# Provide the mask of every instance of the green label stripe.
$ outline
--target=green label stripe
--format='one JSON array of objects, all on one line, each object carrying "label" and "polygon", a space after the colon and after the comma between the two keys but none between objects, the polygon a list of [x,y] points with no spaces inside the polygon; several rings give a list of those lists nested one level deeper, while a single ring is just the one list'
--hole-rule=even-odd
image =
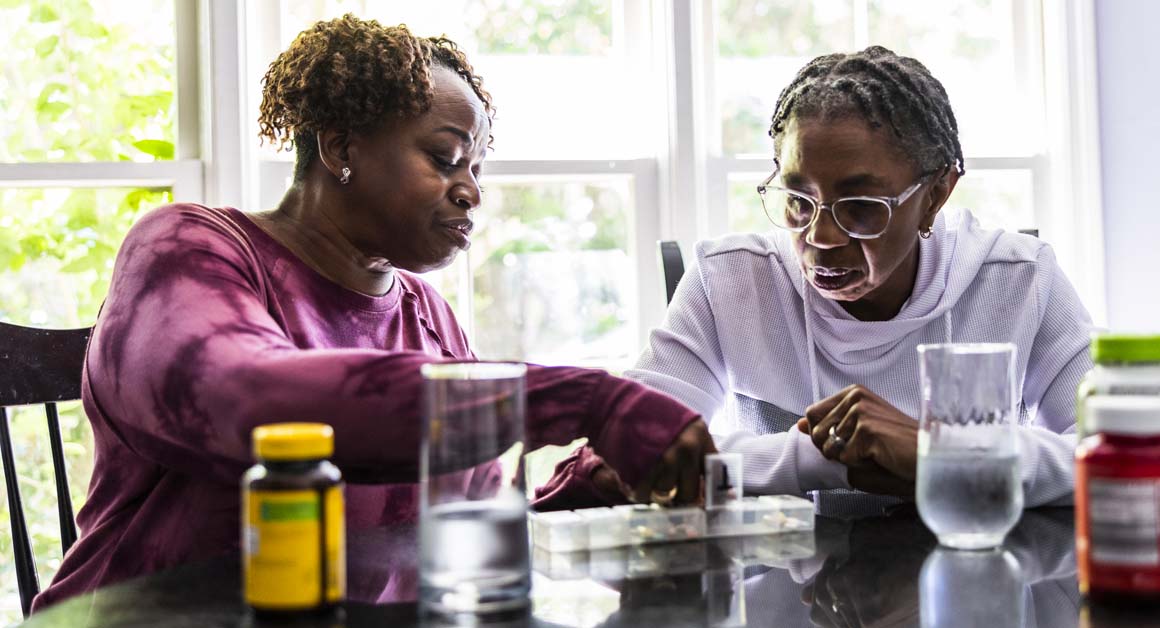
[{"label": "green label stripe", "polygon": [[280,502],[267,502],[260,504],[260,516],[262,521],[288,521],[319,520],[319,506],[316,500],[310,501]]}]

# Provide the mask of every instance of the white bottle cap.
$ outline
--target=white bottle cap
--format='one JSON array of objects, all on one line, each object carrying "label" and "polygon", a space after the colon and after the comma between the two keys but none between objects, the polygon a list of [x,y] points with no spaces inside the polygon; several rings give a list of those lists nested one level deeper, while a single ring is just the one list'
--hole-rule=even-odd
[{"label": "white bottle cap", "polygon": [[1084,431],[1088,433],[1104,433],[1141,435],[1160,435],[1160,396],[1130,395],[1126,396],[1095,395],[1084,400]]}]

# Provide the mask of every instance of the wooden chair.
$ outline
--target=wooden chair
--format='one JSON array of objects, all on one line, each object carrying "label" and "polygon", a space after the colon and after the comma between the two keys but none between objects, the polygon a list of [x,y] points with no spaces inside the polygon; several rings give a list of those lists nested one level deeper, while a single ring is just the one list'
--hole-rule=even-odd
[{"label": "wooden chair", "polygon": [[12,545],[23,614],[27,617],[33,597],[39,592],[39,582],[18,485],[15,460],[6,407],[37,404],[45,404],[54,472],[63,552],[67,552],[77,537],[67,478],[56,402],[79,399],[83,361],[91,328],[53,330],[32,328],[0,323],[0,449],[11,521]]},{"label": "wooden chair", "polygon": [[671,302],[677,286],[684,272],[684,267],[682,255],[678,242],[671,241],[658,241],[661,266],[666,292],[666,305]]}]

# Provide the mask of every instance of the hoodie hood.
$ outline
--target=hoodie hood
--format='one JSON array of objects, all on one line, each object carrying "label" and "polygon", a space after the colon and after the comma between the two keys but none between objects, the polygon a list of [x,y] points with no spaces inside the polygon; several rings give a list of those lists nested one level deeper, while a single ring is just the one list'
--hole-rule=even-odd
[{"label": "hoodie hood", "polygon": [[882,358],[910,334],[941,317],[945,320],[948,341],[953,340],[950,316],[951,310],[971,284],[1002,232],[982,229],[968,210],[944,210],[937,215],[930,239],[919,239],[919,261],[915,285],[910,297],[893,319],[885,321],[860,321],[847,312],[837,303],[822,297],[804,277],[789,233],[782,232],[775,235],[775,247],[787,273],[804,302],[807,333],[812,344],[836,365],[870,364]]}]

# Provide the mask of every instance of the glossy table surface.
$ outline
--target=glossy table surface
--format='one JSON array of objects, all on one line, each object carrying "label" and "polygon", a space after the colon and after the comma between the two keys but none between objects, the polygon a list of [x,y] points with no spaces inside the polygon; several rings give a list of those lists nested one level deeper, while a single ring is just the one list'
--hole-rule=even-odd
[{"label": "glossy table surface", "polygon": [[[987,626],[1028,626],[1066,628],[1073,626],[1160,626],[1160,607],[1128,609],[1111,605],[1087,605],[1078,593],[1075,569],[1073,514],[1070,509],[1028,510],[999,551],[963,552],[941,549],[912,511],[885,517],[843,520],[818,517],[815,533],[671,544],[592,553],[535,555],[532,616],[508,621],[505,625],[562,626]],[[241,600],[238,557],[221,557],[136,579],[64,602],[29,619],[25,626],[255,626],[267,623],[249,616]],[[292,625],[336,627],[425,625],[414,602],[417,586],[415,529],[392,528],[351,532],[348,545],[349,601],[339,616],[301,619]]]}]

